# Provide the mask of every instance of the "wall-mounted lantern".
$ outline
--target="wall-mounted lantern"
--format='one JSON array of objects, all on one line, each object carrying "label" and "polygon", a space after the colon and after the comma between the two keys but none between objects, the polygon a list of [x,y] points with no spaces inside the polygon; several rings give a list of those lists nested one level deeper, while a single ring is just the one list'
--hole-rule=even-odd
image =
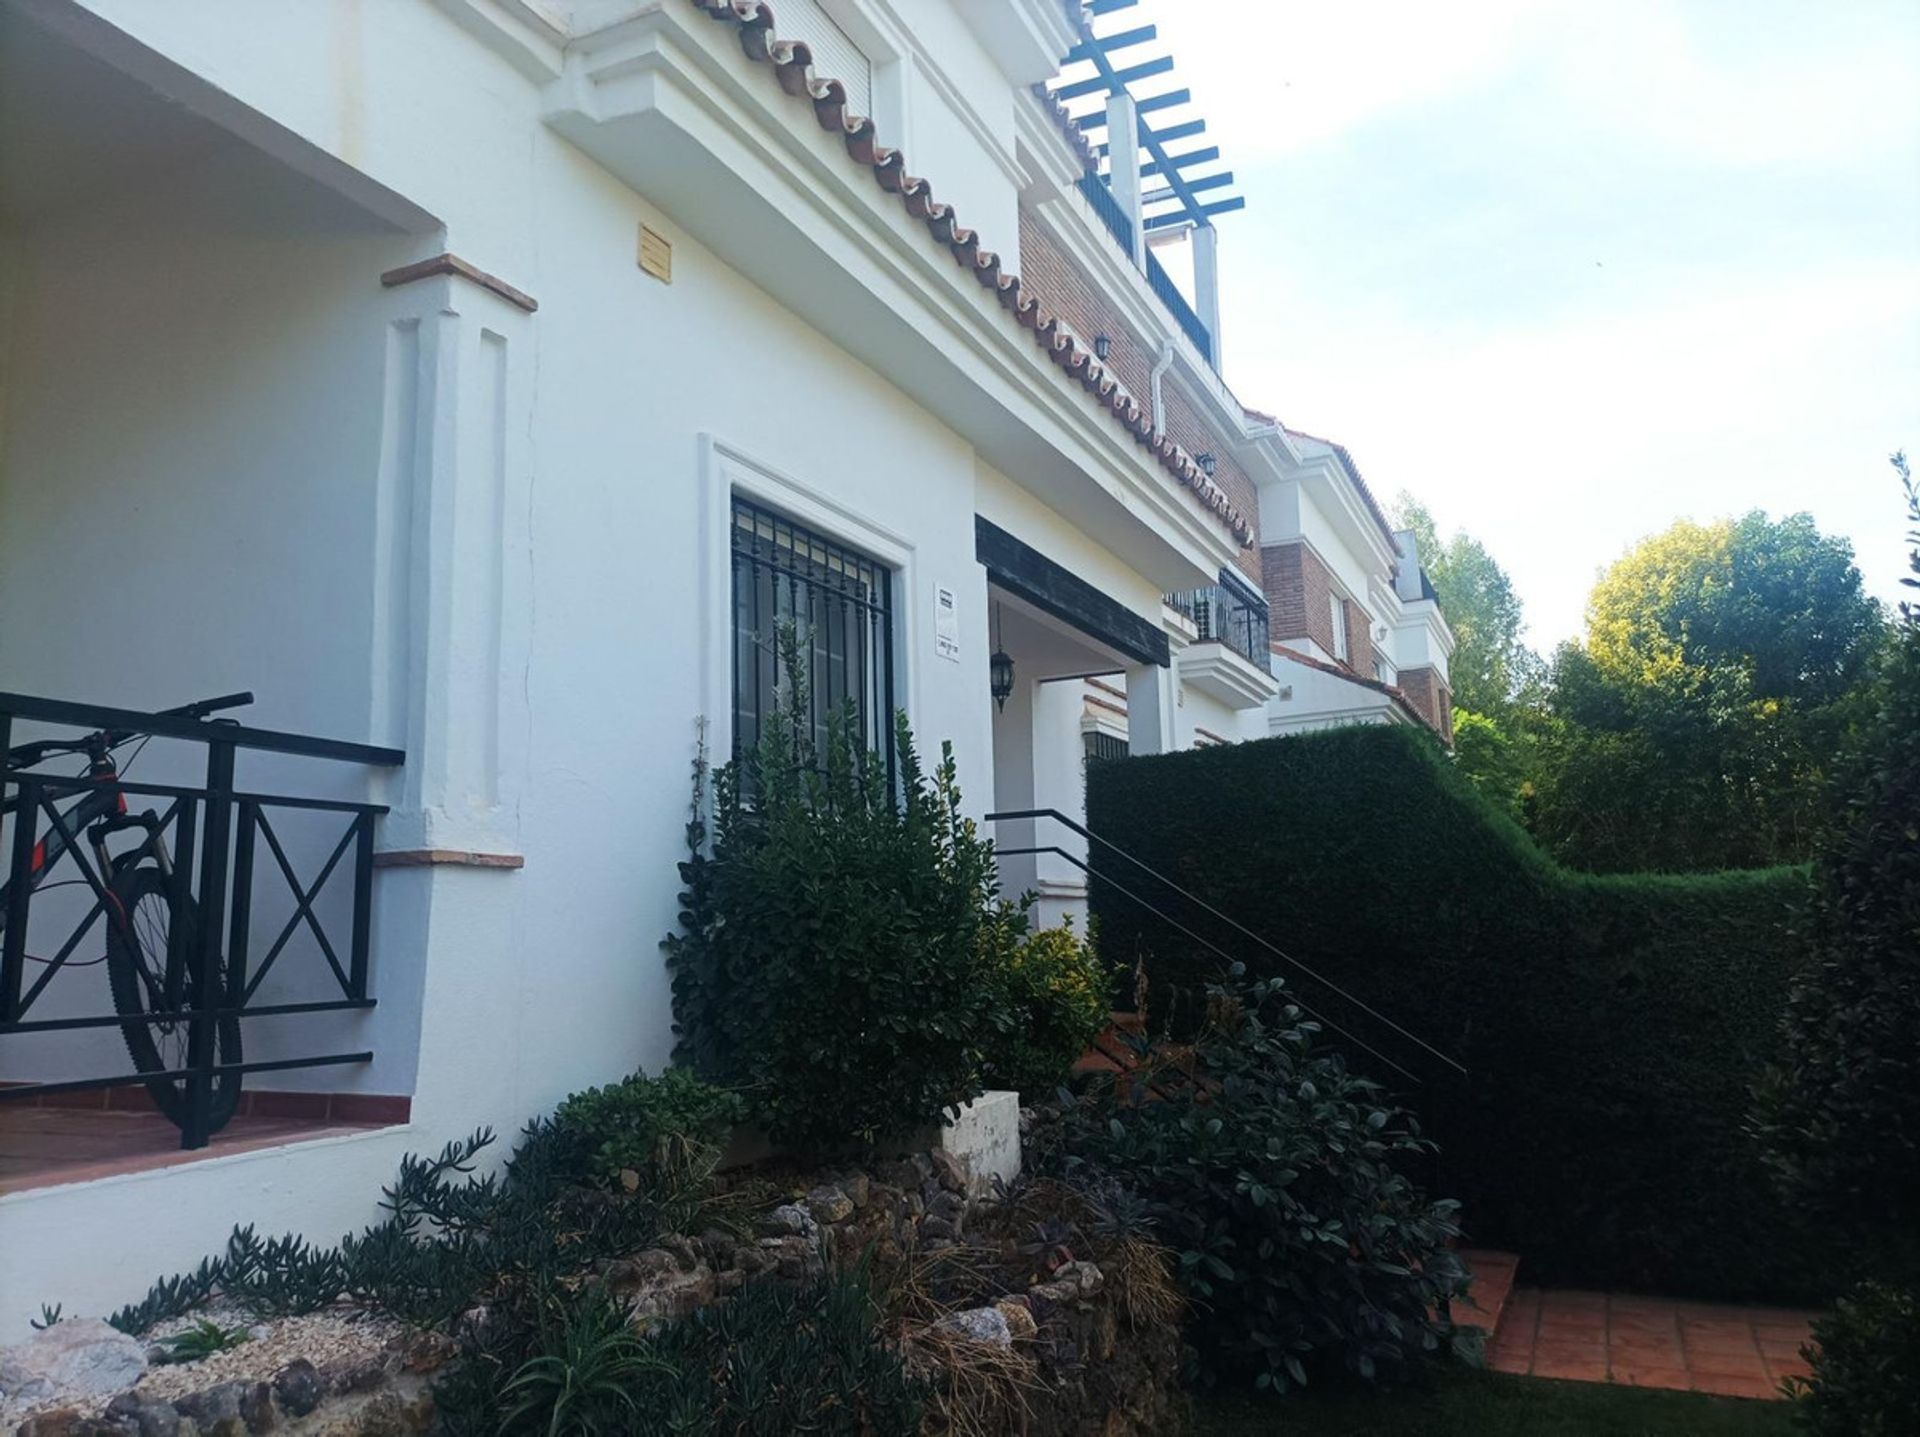
[{"label": "wall-mounted lantern", "polygon": [[1204,451],[1195,456],[1196,462],[1201,469],[1210,479],[1216,473],[1217,461],[1214,455],[1209,451]]},{"label": "wall-mounted lantern", "polygon": [[1012,692],[1014,684],[1014,660],[1005,650],[1001,641],[1000,606],[995,604],[995,620],[996,636],[995,649],[990,658],[990,692],[998,711],[1004,711],[1005,702]]},{"label": "wall-mounted lantern", "polygon": [[1111,347],[1110,338],[1104,334],[1097,334],[1093,342],[1094,351],[1097,359],[1104,362],[1108,359]]}]

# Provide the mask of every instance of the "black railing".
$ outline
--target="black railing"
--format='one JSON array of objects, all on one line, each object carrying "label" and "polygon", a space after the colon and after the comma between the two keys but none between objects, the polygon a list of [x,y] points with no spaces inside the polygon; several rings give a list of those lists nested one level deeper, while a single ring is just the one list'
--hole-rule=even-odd
[{"label": "black railing", "polygon": [[[1086,857],[1057,844],[1043,844],[995,849],[1000,858],[1052,853],[1080,870],[1103,890],[1137,905],[1155,919],[1217,960],[1223,970],[1252,956],[1251,969],[1285,968],[1293,1002],[1339,1041],[1413,1085],[1450,1084],[1467,1076],[1467,1070],[1450,1056],[1184,886],[1054,808],[988,812],[986,823],[1053,824],[1087,843]],[[1194,1007],[1192,994],[1175,997]],[[1224,945],[1229,942],[1243,948],[1238,954]],[[1222,942],[1200,930],[1211,930]]]},{"label": "black railing", "polygon": [[1078,187],[1130,262],[1134,253],[1133,222],[1125,210],[1114,197],[1108,184],[1095,172],[1087,171],[1079,178]]},{"label": "black railing", "polygon": [[[216,1102],[216,1090],[237,1096],[244,1074],[370,1062],[371,1051],[240,1062],[240,1019],[372,1009],[369,978],[374,822],[384,805],[241,790],[235,785],[235,755],[242,749],[384,768],[403,763],[402,751],[213,721],[0,693],[0,814],[12,830],[0,850],[10,856],[0,914],[0,1039],[30,1034],[117,1027],[149,1054],[138,1070],[0,1087],[0,1100],[21,1101],[56,1093],[134,1085],[174,1095],[183,1148],[202,1147],[232,1112],[232,1102]],[[17,768],[8,754],[16,719],[76,730],[195,742],[205,747],[205,783],[193,786],[36,771],[43,759],[31,754]],[[120,967],[111,1015],[28,1017],[58,973],[91,965],[104,944],[111,978],[118,943]],[[259,1004],[254,997],[303,927],[338,986],[339,998]],[[345,823],[310,882],[302,880],[275,824],[295,813],[338,815]],[[56,948],[35,953],[35,891],[83,884],[93,900],[75,923],[72,906],[46,915],[65,935]],[[293,896],[293,911],[257,960],[252,949],[256,891],[265,870]],[[350,885],[345,934],[330,933],[315,905],[340,881]],[[140,927],[141,900],[151,898],[166,921],[165,935]],[[163,1039],[179,1061],[153,1060]],[[41,970],[30,985],[25,980],[30,962]]]},{"label": "black railing", "polygon": [[1164,305],[1210,365],[1214,356],[1211,333],[1149,248],[1146,253],[1145,268],[1149,284]]},{"label": "black railing", "polygon": [[1198,642],[1218,641],[1239,653],[1265,672],[1271,672],[1270,629],[1269,612],[1265,604],[1253,602],[1225,583],[1169,595],[1165,602],[1195,622]]}]

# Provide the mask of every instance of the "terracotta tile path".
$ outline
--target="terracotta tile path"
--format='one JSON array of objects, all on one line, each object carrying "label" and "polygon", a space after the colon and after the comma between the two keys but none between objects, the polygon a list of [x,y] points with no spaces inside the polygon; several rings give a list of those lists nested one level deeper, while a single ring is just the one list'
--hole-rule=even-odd
[{"label": "terracotta tile path", "polygon": [[1495,1371],[1563,1379],[1698,1391],[1744,1398],[1778,1397],[1781,1379],[1808,1373],[1798,1349],[1810,1340],[1812,1313],[1759,1307],[1709,1304],[1598,1292],[1514,1288],[1488,1347],[1488,1365]]}]

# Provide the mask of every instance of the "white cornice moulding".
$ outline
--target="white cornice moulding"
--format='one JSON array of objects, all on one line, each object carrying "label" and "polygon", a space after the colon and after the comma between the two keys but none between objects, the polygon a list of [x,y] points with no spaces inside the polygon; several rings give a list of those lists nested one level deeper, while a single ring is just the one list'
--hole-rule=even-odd
[{"label": "white cornice moulding", "polygon": [[[827,336],[872,364],[857,340],[924,336],[931,354],[963,373],[973,393],[950,392],[963,408],[984,393],[1010,419],[1022,441],[1038,440],[1146,528],[1133,541],[1207,575],[1235,560],[1240,545],[1080,384],[1055,366],[987,288],[981,285],[847,153],[841,139],[818,126],[810,106],[783,91],[769,68],[742,53],[736,29],[676,0],[575,40],[567,49],[564,75],[545,90],[547,123],[615,175],[677,216],[692,233],[765,287],[770,283],[764,257],[742,251],[757,244],[802,243],[808,263],[825,262],[900,321],[899,333],[886,336],[869,324]],[[743,214],[755,205],[795,234],[776,240],[765,224],[723,223],[725,213]],[[774,298],[791,305],[799,297],[772,284]],[[991,461],[994,452],[977,431],[969,436]],[[804,255],[796,250],[781,266],[791,273]]]}]

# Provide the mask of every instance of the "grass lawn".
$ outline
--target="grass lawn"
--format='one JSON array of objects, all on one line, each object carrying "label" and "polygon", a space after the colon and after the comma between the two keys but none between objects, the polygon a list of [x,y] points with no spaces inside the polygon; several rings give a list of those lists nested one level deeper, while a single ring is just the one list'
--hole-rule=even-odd
[{"label": "grass lawn", "polygon": [[1794,1431],[1790,1404],[1713,1397],[1702,1394],[1550,1380],[1463,1370],[1444,1375],[1427,1386],[1382,1392],[1353,1389],[1299,1394],[1282,1399],[1216,1396],[1196,1402],[1196,1431],[1203,1437],[1253,1437],[1257,1434],[1326,1434],[1330,1437],[1389,1434],[1393,1437],[1611,1437],[1784,1437]]}]

